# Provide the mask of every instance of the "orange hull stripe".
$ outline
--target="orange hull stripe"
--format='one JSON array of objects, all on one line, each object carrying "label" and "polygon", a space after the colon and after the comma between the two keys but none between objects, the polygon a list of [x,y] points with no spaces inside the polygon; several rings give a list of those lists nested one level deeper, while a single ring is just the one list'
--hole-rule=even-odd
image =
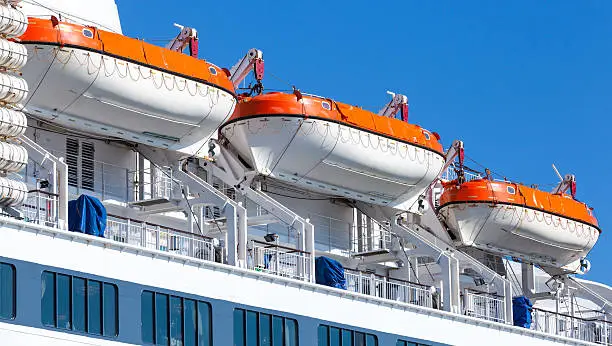
[{"label": "orange hull stripe", "polygon": [[326,99],[308,96],[303,96],[302,102],[298,101],[296,95],[275,92],[252,97],[246,97],[241,99],[237,108],[229,122],[237,121],[243,118],[250,118],[255,116],[294,115],[303,116],[304,118],[313,117],[323,119],[328,119],[333,122],[340,123],[404,142],[418,145],[443,155],[443,148],[434,135],[418,126],[394,118],[384,117],[360,108]]},{"label": "orange hull stripe", "polygon": [[[28,30],[20,37],[21,43],[42,44],[73,47],[97,52],[151,67],[155,69],[216,86],[226,90],[232,94],[236,94],[233,85],[227,76],[222,70],[206,61],[132,38],[91,27],[61,22],[55,28],[50,20],[35,18],[29,18]],[[211,69],[215,70],[216,74],[211,73]],[[85,32],[92,34],[86,37]]]},{"label": "orange hull stripe", "polygon": [[452,182],[446,183],[445,189],[440,199],[440,206],[463,202],[468,203],[472,202],[491,203],[500,203],[518,205],[548,213],[557,215],[580,221],[593,226],[599,229],[597,219],[592,215],[591,211],[587,205],[575,200],[570,195],[564,195],[554,194],[525,186],[509,182],[490,181],[486,179],[480,179],[464,183],[458,187]]}]

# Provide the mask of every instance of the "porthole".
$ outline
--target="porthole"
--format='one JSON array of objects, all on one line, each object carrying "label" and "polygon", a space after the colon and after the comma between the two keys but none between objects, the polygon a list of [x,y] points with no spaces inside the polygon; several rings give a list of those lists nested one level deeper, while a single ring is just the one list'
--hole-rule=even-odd
[{"label": "porthole", "polygon": [[429,133],[425,131],[423,131],[423,135],[424,134],[426,140],[430,140],[431,137]]},{"label": "porthole", "polygon": [[329,102],[323,101],[322,100],[321,104],[323,108],[327,110],[331,110],[331,104]]},{"label": "porthole", "polygon": [[215,67],[211,66],[210,65],[209,70],[212,75],[217,75],[217,71]]},{"label": "porthole", "polygon": [[83,36],[84,36],[91,39],[92,38],[94,37],[94,34],[92,30],[87,28],[84,28],[82,31]]},{"label": "porthole", "polygon": [[515,194],[515,192],[516,192],[514,187],[510,186],[507,186],[507,192],[510,194]]}]

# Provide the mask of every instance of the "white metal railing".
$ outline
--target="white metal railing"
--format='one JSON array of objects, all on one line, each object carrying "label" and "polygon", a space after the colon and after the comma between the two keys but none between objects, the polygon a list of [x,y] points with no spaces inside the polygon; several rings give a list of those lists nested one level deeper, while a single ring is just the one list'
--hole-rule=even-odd
[{"label": "white metal railing", "polygon": [[[440,178],[441,180],[446,181],[450,181],[454,180],[458,178],[457,172],[455,170],[453,166],[450,166],[443,172]],[[464,177],[466,182],[484,178],[479,174],[464,171]]]},{"label": "white metal railing", "polygon": [[387,250],[391,248],[392,236],[394,235],[390,231],[383,226],[373,222],[371,226],[353,226],[353,234],[351,248],[351,253],[362,253],[383,250]]},{"label": "white metal railing", "polygon": [[612,345],[612,323],[599,320],[589,320],[539,309],[533,309],[531,329],[547,333],[599,344]]},{"label": "white metal railing", "polygon": [[[103,200],[111,199],[121,202],[130,202],[151,199],[163,198],[168,199],[172,197],[173,185],[173,174],[171,169],[165,168],[152,167],[139,170],[129,170],[128,168],[101,161],[93,160],[93,178],[87,182],[83,181],[82,174],[77,174],[76,183],[68,186],[71,197],[77,197],[82,194],[92,195]],[[41,168],[37,162],[29,159],[28,164],[22,173],[26,182],[31,186],[40,178],[47,179],[48,172]],[[65,157],[65,153],[58,151],[53,151],[54,155]],[[79,166],[79,171],[83,169]]]},{"label": "white metal railing", "polygon": [[58,217],[58,196],[49,192],[38,190],[28,191],[27,199],[24,204],[19,208],[23,214],[25,221],[31,222],[50,227],[58,227],[59,222]]},{"label": "white metal railing", "polygon": [[129,187],[134,194],[133,199],[135,201],[153,199],[172,199],[173,183],[173,171],[169,168],[160,168],[153,166],[153,167],[140,170],[135,170],[128,173],[129,178],[128,182],[130,186]]},{"label": "white metal railing", "polygon": [[432,308],[434,305],[432,291],[430,287],[424,285],[377,276],[373,274],[364,273],[345,269],[345,275],[347,290],[354,292],[378,297],[390,300],[397,301]]},{"label": "white metal railing", "polygon": [[310,265],[311,257],[309,253],[298,250],[276,245],[267,245],[256,241],[252,241],[247,255],[247,264],[248,268],[253,270],[296,279],[306,281],[310,281],[312,273],[310,273]]},{"label": "white metal railing", "polygon": [[477,292],[469,290],[465,290],[463,294],[463,313],[466,315],[486,320],[505,323],[506,319],[505,312],[505,302],[504,298],[493,294]]},{"label": "white metal railing", "polygon": [[212,240],[195,234],[188,234],[165,228],[160,226],[143,223],[127,219],[122,219],[114,217],[108,217],[105,237],[112,240],[146,248],[170,252],[177,254],[205,260],[215,261],[215,252]]}]

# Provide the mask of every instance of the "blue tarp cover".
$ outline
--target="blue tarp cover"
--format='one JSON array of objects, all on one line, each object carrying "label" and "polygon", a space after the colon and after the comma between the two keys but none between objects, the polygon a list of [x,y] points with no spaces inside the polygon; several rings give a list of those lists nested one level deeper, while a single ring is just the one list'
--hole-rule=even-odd
[{"label": "blue tarp cover", "polygon": [[69,231],[84,233],[95,236],[104,237],[104,232],[106,227],[107,213],[105,207],[97,198],[85,195],[81,195],[78,199],[69,201],[68,206],[68,225]]},{"label": "blue tarp cover", "polygon": [[513,325],[529,329],[531,327],[532,319],[531,312],[532,314],[532,304],[528,298],[523,296],[518,297],[514,297],[512,301],[513,303]]},{"label": "blue tarp cover", "polygon": [[330,258],[325,257],[321,256],[316,258],[315,263],[315,271],[316,283],[328,286],[342,289],[346,290],[346,279],[345,279],[343,266],[337,261]]}]

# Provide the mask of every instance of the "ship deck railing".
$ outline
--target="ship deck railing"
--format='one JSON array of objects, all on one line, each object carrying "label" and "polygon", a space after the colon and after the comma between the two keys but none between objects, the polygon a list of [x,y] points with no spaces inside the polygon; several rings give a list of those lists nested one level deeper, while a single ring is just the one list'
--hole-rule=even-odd
[{"label": "ship deck railing", "polygon": [[165,199],[169,200],[173,198],[173,186],[174,182],[173,177],[173,173],[171,169],[167,167],[158,168],[154,166],[149,168],[145,168],[140,170],[132,170],[127,172],[128,176],[128,183],[126,187],[127,195],[133,192],[132,200],[136,201],[158,199]]},{"label": "ship deck railing", "polygon": [[[441,180],[446,181],[450,181],[458,179],[457,171],[455,169],[452,165],[446,169],[442,174],[440,178]],[[474,180],[482,179],[483,177],[479,174],[465,171],[464,176],[465,182],[468,182]]]},{"label": "ship deck railing", "polygon": [[153,224],[133,220],[112,215],[107,217],[107,226],[105,232],[105,238],[145,248],[169,252],[190,257],[211,261],[215,261],[215,249],[212,239],[199,234],[189,233]]},{"label": "ship deck railing", "polygon": [[345,269],[345,275],[347,290],[358,293],[379,297],[385,299],[431,308],[434,308],[434,300],[431,287],[417,283],[379,276],[372,273],[366,273]]},{"label": "ship deck railing", "polygon": [[606,345],[612,345],[612,323],[607,321],[596,319],[586,319],[569,315],[536,308],[533,307],[531,329],[543,332],[548,334],[552,334],[594,343]]},{"label": "ship deck railing", "polygon": [[311,276],[310,269],[310,264],[312,260],[310,253],[289,247],[252,240],[248,249],[247,260],[247,265],[249,269],[257,271],[294,279],[305,281],[310,281]]},{"label": "ship deck railing", "polygon": [[505,323],[506,319],[505,312],[505,297],[494,294],[467,289],[463,293],[463,314],[481,319],[497,322]]},{"label": "ship deck railing", "polygon": [[19,209],[23,215],[23,219],[28,222],[32,222],[37,224],[55,228],[59,227],[58,212],[58,206],[59,196],[56,194],[41,190],[30,190],[24,203]]}]

